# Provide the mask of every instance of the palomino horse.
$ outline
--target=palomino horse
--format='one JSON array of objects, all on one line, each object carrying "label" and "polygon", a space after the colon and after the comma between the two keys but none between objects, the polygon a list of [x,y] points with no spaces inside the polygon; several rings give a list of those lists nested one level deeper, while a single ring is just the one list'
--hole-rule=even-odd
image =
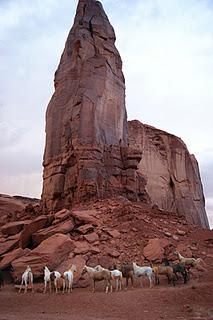
[{"label": "palomino horse", "polygon": [[[146,276],[148,277],[150,285],[150,287],[152,287],[152,283],[153,271],[151,267],[147,266],[138,266],[134,261],[133,264],[134,276],[140,278],[145,275]],[[142,283],[142,278],[140,282],[141,284],[141,286],[143,286]]]},{"label": "palomino horse", "polygon": [[49,267],[45,266],[44,271],[44,289],[43,293],[47,293],[46,292],[47,283],[49,282],[49,289],[51,293],[51,281],[55,282],[54,283],[54,286],[57,294],[58,290],[58,281],[61,277],[61,275],[58,271],[54,271],[52,272],[47,268]]},{"label": "palomino horse", "polygon": [[196,258],[186,258],[181,255],[178,251],[175,251],[174,254],[177,255],[178,258],[180,262],[180,264],[182,264],[186,267],[194,267],[198,269],[203,271],[207,271],[208,270],[201,265],[203,265],[207,266],[206,265],[202,259],[200,258],[194,259]]},{"label": "palomino horse", "polygon": [[24,284],[25,287],[24,292],[25,294],[27,291],[28,285],[28,281],[30,285],[31,283],[32,291],[34,290],[33,287],[33,274],[30,266],[28,265],[26,269],[22,275],[22,278],[20,287],[19,292],[21,292],[23,284]]},{"label": "palomino horse", "polygon": [[109,286],[112,293],[111,276],[111,272],[108,270],[107,269],[97,270],[96,269],[85,265],[83,269],[82,274],[86,273],[87,272],[93,284],[93,294],[95,291],[95,285],[96,281],[103,281],[104,279],[106,287],[105,288],[105,292],[108,293],[109,288]]}]

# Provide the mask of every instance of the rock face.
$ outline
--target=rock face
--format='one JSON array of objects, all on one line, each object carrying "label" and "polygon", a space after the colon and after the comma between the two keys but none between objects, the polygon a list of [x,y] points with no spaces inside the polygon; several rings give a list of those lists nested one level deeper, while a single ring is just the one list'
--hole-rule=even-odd
[{"label": "rock face", "polygon": [[70,207],[75,203],[93,198],[109,197],[116,194],[121,194],[133,200],[143,199],[147,198],[144,188],[144,180],[135,172],[141,157],[140,151],[128,148],[127,119],[125,104],[125,83],[122,71],[122,62],[119,54],[115,46],[115,33],[104,11],[100,2],[93,0],[79,0],[73,27],[69,33],[59,66],[55,74],[55,92],[48,106],[46,117],[46,144],[44,157],[43,190],[42,197],[43,207],[54,211]]},{"label": "rock face", "polygon": [[202,185],[197,162],[194,156],[189,154],[186,146],[180,138],[150,126],[142,124],[138,121],[129,121],[129,135],[130,143],[133,147],[142,149],[142,159],[139,165],[139,172],[144,175],[147,182],[146,189],[151,199],[153,204],[157,204],[158,208],[168,211],[175,212],[186,217],[188,222],[197,224],[205,228],[209,228],[208,220],[205,210],[205,205]]}]

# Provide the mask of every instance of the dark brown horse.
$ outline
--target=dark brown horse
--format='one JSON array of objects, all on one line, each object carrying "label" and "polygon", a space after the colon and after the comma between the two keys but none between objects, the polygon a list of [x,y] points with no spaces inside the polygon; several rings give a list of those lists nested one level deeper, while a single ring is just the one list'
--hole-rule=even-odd
[{"label": "dark brown horse", "polygon": [[133,275],[134,273],[133,268],[133,264],[129,262],[124,262],[120,264],[118,264],[115,266],[114,267],[122,272],[122,275],[125,279],[126,277],[126,288],[128,288],[128,283],[130,278],[132,286],[133,288]]}]

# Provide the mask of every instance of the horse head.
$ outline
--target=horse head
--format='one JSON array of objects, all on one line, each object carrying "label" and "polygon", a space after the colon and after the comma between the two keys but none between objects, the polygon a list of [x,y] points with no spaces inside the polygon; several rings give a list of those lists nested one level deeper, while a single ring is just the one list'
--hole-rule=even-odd
[{"label": "horse head", "polygon": [[71,269],[73,272],[77,272],[77,268],[76,265],[72,265],[71,268]]},{"label": "horse head", "polygon": [[44,267],[44,272],[45,274],[49,273],[50,274],[51,273],[47,266]]},{"label": "horse head", "polygon": [[85,265],[82,270],[82,275],[84,275],[87,271],[87,266]]}]

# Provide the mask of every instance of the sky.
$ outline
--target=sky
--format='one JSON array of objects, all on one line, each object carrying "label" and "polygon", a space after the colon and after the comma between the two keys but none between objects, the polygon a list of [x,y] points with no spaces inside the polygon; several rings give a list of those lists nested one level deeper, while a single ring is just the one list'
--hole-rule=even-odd
[{"label": "sky", "polygon": [[[206,208],[211,225],[213,226],[213,103],[213,0],[101,0],[104,8],[115,30],[117,39],[116,44],[123,61],[123,69],[126,80],[126,105],[129,120],[136,119],[181,137],[191,153],[195,154],[199,164],[206,201]],[[45,139],[45,111],[54,89],[53,80],[68,33],[72,25],[78,0],[0,0],[0,150],[0,193],[23,195],[33,197],[40,197],[42,184],[42,161]]]}]

